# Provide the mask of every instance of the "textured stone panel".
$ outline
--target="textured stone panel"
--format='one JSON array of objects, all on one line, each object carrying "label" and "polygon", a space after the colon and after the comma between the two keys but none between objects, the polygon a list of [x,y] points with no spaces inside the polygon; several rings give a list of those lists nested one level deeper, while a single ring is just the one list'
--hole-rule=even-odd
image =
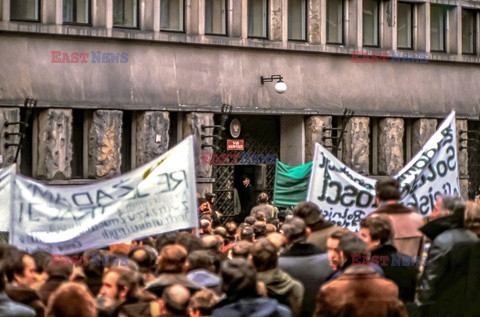
[{"label": "textured stone panel", "polygon": [[[186,124],[184,124],[184,129],[183,133],[184,137],[194,134],[196,138],[195,153],[195,162],[197,178],[212,178],[212,166],[208,164],[201,164],[200,156],[202,152],[208,152],[213,153],[212,147],[201,148],[202,144],[207,145],[212,145],[212,138],[201,139],[201,134],[209,135],[213,135],[213,128],[202,129],[201,126],[210,126],[214,125],[214,118],[212,113],[203,113],[193,112],[186,115]],[[212,192],[213,188],[212,183],[203,183],[197,182],[197,192],[202,195],[206,192]]]},{"label": "textured stone panel", "polygon": [[121,162],[121,147],[122,121],[123,113],[120,111],[104,110],[98,110],[93,113],[91,125],[89,130],[88,151],[88,176],[91,178],[108,178],[120,174]]},{"label": "textured stone panel", "polygon": [[404,163],[403,138],[404,136],[404,120],[400,118],[386,118],[379,121],[379,130],[378,153],[378,174],[393,176],[403,167]]},{"label": "textured stone panel", "polygon": [[465,199],[466,200],[468,199],[469,185],[469,179],[463,178],[465,179],[460,179],[460,191],[461,197]]},{"label": "textured stone panel", "polygon": [[[5,127],[5,122],[18,122],[20,119],[20,110],[17,108],[5,108],[1,107],[0,110],[0,155],[2,155],[2,163],[0,163],[0,167],[5,167],[13,163],[15,156],[17,148],[16,146],[5,147],[5,143],[19,143],[19,136],[11,136],[5,137],[4,133],[8,132],[12,133],[19,132],[19,125],[10,125],[7,127]],[[17,163],[20,164],[20,154]]]},{"label": "textured stone panel", "polygon": [[[467,176],[468,174],[468,152],[467,148],[460,150],[460,132],[461,130],[466,131],[468,130],[468,124],[467,120],[456,120],[457,138],[458,160],[459,176]],[[467,133],[463,133],[463,138],[467,138]],[[464,142],[463,145],[466,146],[466,142]],[[472,144],[468,144],[469,147]]]},{"label": "textured stone panel", "polygon": [[324,133],[323,128],[332,128],[332,116],[310,116],[305,121],[305,161],[309,162],[313,160],[314,151],[315,147],[315,143],[317,143],[328,146],[332,145],[331,139],[326,139],[325,141],[321,138],[331,136],[331,130],[325,131]]},{"label": "textured stone panel", "polygon": [[[72,154],[72,124],[73,118],[71,109],[48,109],[40,112],[38,119],[38,151],[37,170],[38,178],[51,180],[54,179],[70,179],[72,172],[71,168]],[[80,152],[75,155],[82,155]]]},{"label": "textured stone panel", "polygon": [[343,143],[343,162],[362,175],[368,175],[369,171],[370,139],[369,141],[369,117],[355,117],[351,118],[345,129],[345,135]]},{"label": "textured stone panel", "polygon": [[271,0],[270,4],[271,6],[271,35],[270,39],[274,41],[282,41],[283,33],[283,18],[282,11],[283,1],[279,0]]},{"label": "textured stone panel", "polygon": [[412,130],[411,144],[412,150],[412,156],[416,155],[426,143],[431,136],[435,133],[437,125],[437,119],[418,119],[413,123]]},{"label": "textured stone panel", "polygon": [[[136,160],[137,166],[146,163],[163,154],[168,150],[169,140],[169,129],[170,121],[168,112],[152,111],[147,111],[138,114],[136,118]],[[157,134],[159,139],[157,141]]]},{"label": "textured stone panel", "polygon": [[321,22],[321,0],[312,0],[307,2],[308,8],[308,25],[307,23],[308,29],[308,42],[314,44],[321,44],[321,29],[322,31]]}]

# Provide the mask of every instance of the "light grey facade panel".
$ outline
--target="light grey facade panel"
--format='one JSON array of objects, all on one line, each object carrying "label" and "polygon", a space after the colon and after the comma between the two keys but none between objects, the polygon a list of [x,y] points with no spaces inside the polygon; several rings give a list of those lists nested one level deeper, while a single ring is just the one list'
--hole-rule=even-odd
[{"label": "light grey facade panel", "polygon": [[[51,39],[15,35],[15,37],[0,35],[0,83],[0,103],[6,105],[22,101],[25,96],[32,96],[40,100],[39,107],[75,107],[150,110],[191,110],[218,111],[222,103],[231,104],[238,113],[258,113],[339,114],[345,108],[353,109],[357,113],[392,115],[439,116],[455,108],[460,116],[477,116],[480,112],[480,73],[478,65],[428,62],[424,63],[352,63],[352,56],[277,52],[246,49],[224,49],[183,45],[132,43],[128,45],[115,41],[72,40],[67,38]],[[129,57],[127,63],[92,63],[92,50],[104,53],[126,53]],[[87,63],[52,63],[52,51],[72,53],[88,53]],[[280,95],[275,92],[273,83],[260,84],[260,76],[268,76],[281,73],[288,87],[287,93]]]}]

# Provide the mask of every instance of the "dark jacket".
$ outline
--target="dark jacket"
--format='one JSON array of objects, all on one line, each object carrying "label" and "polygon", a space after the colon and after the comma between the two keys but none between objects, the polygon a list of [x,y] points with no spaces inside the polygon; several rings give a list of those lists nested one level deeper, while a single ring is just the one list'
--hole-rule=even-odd
[{"label": "dark jacket", "polygon": [[222,306],[220,302],[220,307],[215,309],[212,314],[213,317],[226,317],[224,316],[233,317],[291,317],[292,314],[289,308],[282,305],[278,303],[276,299],[262,298],[253,298],[249,299],[243,299],[233,303],[226,305]]},{"label": "dark jacket", "polygon": [[410,256],[419,256],[422,254],[423,246],[423,237],[419,229],[424,223],[423,217],[416,211],[399,203],[389,204],[378,207],[373,213],[388,215],[392,223],[395,235],[394,238],[394,242],[396,247],[399,252]]},{"label": "dark jacket", "polygon": [[16,302],[26,305],[34,309],[37,317],[43,317],[44,315],[45,307],[38,295],[36,291],[26,286],[18,285],[13,285],[11,284],[6,286],[6,292],[9,298]]},{"label": "dark jacket", "polygon": [[298,280],[294,279],[289,275],[279,268],[267,270],[268,271],[258,272],[257,276],[258,280],[264,283],[266,287],[268,297],[273,298],[278,300],[278,302],[287,306],[292,310],[293,316],[300,316],[304,293],[304,287]]},{"label": "dark jacket", "polygon": [[46,306],[47,306],[50,295],[58,289],[63,283],[68,281],[63,278],[59,277],[50,277],[39,289],[37,292],[41,300],[44,304]]},{"label": "dark jacket", "polygon": [[468,271],[470,257],[472,248],[478,239],[476,235],[463,227],[463,214],[459,215],[452,215],[436,219],[423,226],[421,230],[432,242],[428,252],[427,262],[422,276],[419,283],[417,303],[423,316],[464,316],[463,310],[467,307],[466,298],[467,282],[469,278]]},{"label": "dark jacket", "polygon": [[0,292],[0,316],[17,317],[35,317],[35,311],[31,308],[25,305],[20,304],[13,301],[9,298],[5,292]]},{"label": "dark jacket", "polygon": [[[391,245],[383,245],[371,251],[371,261],[375,261],[376,264],[379,264],[383,271],[385,277],[395,282],[399,290],[399,298],[405,302],[413,302],[415,294],[418,270],[418,263],[417,262],[418,258],[413,258],[402,253],[398,253],[396,248]],[[381,257],[387,257],[382,259]]]},{"label": "dark jacket", "polygon": [[279,258],[278,267],[286,272],[292,277],[300,281],[303,285],[305,289],[302,307],[301,316],[312,316],[315,308],[315,303],[316,295],[321,285],[325,282],[327,278],[332,272],[332,270],[329,264],[328,256],[326,253],[322,253],[320,249],[311,243],[296,243],[289,249],[283,252]]},{"label": "dark jacket", "polygon": [[340,278],[324,284],[321,288],[318,295],[316,308],[314,316],[318,317],[323,316],[333,317],[338,316],[374,317],[401,316],[408,316],[405,306],[398,298],[398,288],[392,281],[380,277],[368,266],[350,266]]},{"label": "dark jacket", "polygon": [[318,247],[322,252],[326,252],[327,250],[326,246],[326,242],[329,237],[332,233],[340,228],[333,223],[329,221],[322,221],[310,226],[311,232],[310,236],[308,237],[307,242],[311,243]]}]

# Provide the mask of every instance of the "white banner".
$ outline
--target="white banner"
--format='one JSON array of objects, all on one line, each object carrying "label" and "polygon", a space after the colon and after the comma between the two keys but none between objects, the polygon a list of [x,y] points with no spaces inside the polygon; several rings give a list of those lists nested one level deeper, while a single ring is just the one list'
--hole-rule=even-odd
[{"label": "white banner", "polygon": [[8,232],[10,225],[10,218],[11,196],[12,192],[11,190],[13,182],[15,175],[15,165],[11,165],[7,167],[0,169],[0,228],[0,232]]},{"label": "white banner", "polygon": [[30,252],[41,248],[53,254],[66,254],[132,240],[184,228],[196,227],[198,223],[196,208],[196,195],[193,144],[193,137],[190,136],[176,147],[153,161],[129,173],[104,181],[82,186],[46,186],[34,180],[17,175],[15,179],[15,183],[10,232],[10,243],[19,248]]},{"label": "white banner", "polygon": [[[460,191],[458,172],[456,137],[455,112],[452,112],[443,122],[417,155],[394,177],[400,181],[402,194],[402,202],[416,209],[424,216],[428,216],[431,212],[438,196],[444,194],[458,195]],[[373,205],[375,201],[375,186],[376,180],[359,174],[349,168],[337,159],[321,145],[316,144],[307,200],[318,205],[326,219],[354,231],[358,231],[360,220],[373,211]]]}]

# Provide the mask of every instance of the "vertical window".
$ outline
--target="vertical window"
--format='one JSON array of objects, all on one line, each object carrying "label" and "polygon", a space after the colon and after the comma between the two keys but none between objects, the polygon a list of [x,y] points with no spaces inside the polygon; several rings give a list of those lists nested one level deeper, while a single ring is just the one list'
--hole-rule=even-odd
[{"label": "vertical window", "polygon": [[89,24],[90,11],[90,7],[89,0],[63,0],[63,23]]},{"label": "vertical window", "polygon": [[430,16],[431,14],[430,25],[430,39],[431,37],[430,50],[433,51],[445,51],[445,31],[446,13],[446,9],[440,6],[436,5],[431,5],[431,11]]},{"label": "vertical window", "polygon": [[11,0],[10,3],[10,16],[11,20],[39,21],[39,17],[40,5],[39,0]]},{"label": "vertical window", "polygon": [[377,0],[364,0],[363,3],[363,46],[379,46],[378,40],[379,36],[378,32],[379,20],[379,4]]},{"label": "vertical window", "polygon": [[113,27],[138,28],[138,0],[113,0]]},{"label": "vertical window", "polygon": [[256,37],[265,38],[268,36],[267,29],[268,13],[267,15],[268,9],[268,0],[248,0],[248,37]]},{"label": "vertical window", "polygon": [[205,33],[210,34],[215,34],[226,35],[227,18],[226,11],[227,0],[205,0]]},{"label": "vertical window", "polygon": [[344,0],[327,0],[327,43],[339,44],[343,44],[343,24]]},{"label": "vertical window", "polygon": [[475,19],[476,15],[476,11],[462,10],[462,54],[475,54],[476,49],[475,44],[476,35],[475,37],[476,22]]},{"label": "vertical window", "polygon": [[306,0],[288,0],[288,40],[299,40],[306,41],[306,29],[307,11]]},{"label": "vertical window", "polygon": [[398,2],[397,27],[397,46],[401,48],[412,49],[412,20],[413,4],[408,3]]},{"label": "vertical window", "polygon": [[184,0],[161,0],[161,29],[169,31],[177,31],[184,32]]}]

